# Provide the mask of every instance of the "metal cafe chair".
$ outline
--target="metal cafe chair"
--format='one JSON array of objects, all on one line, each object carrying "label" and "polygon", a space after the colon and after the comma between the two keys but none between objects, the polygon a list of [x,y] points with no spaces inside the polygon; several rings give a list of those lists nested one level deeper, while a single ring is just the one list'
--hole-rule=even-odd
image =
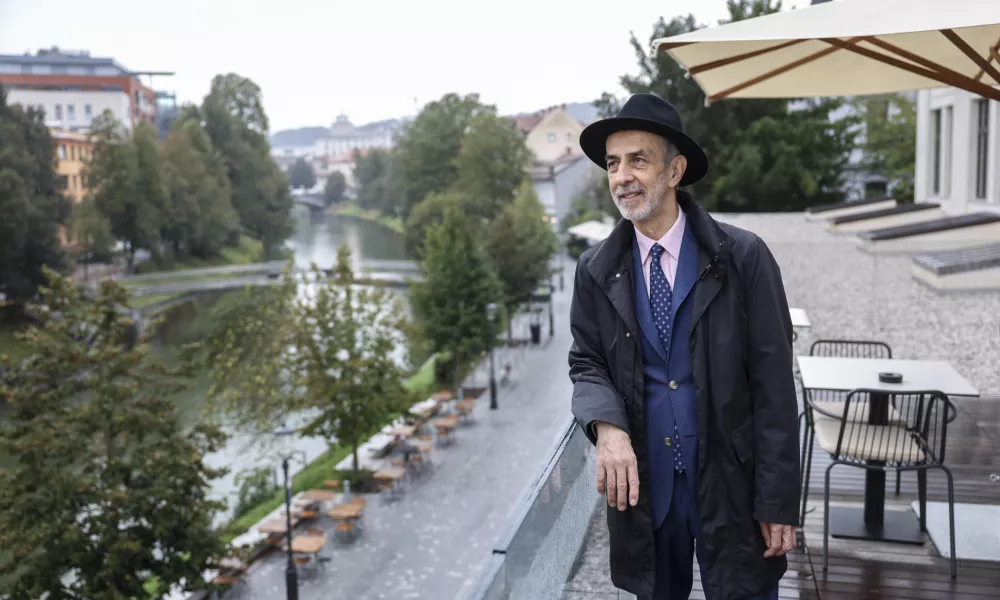
[{"label": "metal cafe chair", "polygon": [[[940,469],[947,475],[951,561],[951,577],[958,575],[955,549],[954,500],[953,474],[944,464],[947,429],[954,407],[947,395],[935,390],[903,393],[887,393],[881,390],[855,389],[847,395],[841,415],[830,414],[810,400],[810,408],[828,417],[815,421],[815,436],[821,447],[833,458],[825,473],[824,492],[824,572],[828,566],[830,475],[834,465],[845,465],[870,470],[916,470],[918,479],[919,525],[921,531],[926,532],[927,470]],[[890,421],[889,408],[895,409],[899,422]],[[855,414],[869,415],[868,419],[861,421],[849,418]]]},{"label": "metal cafe chair", "polygon": [[[810,400],[820,406],[824,406],[826,413],[843,414],[843,405],[847,392],[831,390],[809,390],[801,386],[803,396],[803,411],[799,415],[799,427],[801,431],[804,426],[804,434],[801,451],[800,469],[800,482],[802,493],[802,502],[800,514],[800,525],[804,524],[809,483],[810,483],[812,454],[815,434],[815,420],[818,416],[810,410]],[[831,339],[819,339],[810,346],[809,356],[852,358],[892,359],[892,350],[886,342],[876,341]],[[824,418],[823,413],[819,413],[818,418]]]}]

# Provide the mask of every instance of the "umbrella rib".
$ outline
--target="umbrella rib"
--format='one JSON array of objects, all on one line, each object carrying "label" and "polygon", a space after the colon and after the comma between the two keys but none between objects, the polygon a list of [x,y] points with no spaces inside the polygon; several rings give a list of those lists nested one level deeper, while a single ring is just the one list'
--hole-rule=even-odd
[{"label": "umbrella rib", "polygon": [[[997,44],[990,48],[990,61],[996,60],[999,65],[1000,63],[1000,40],[998,40]],[[985,71],[981,69],[975,77],[975,81],[980,81],[985,73]]]},{"label": "umbrella rib", "polygon": [[[834,47],[841,48],[875,60],[941,83],[968,91],[990,99],[1000,100],[1000,90],[987,85],[949,69],[936,65],[939,70],[921,67],[903,60],[851,44],[836,38],[821,38]],[[871,42],[874,38],[865,38],[865,41]],[[895,49],[900,52],[909,53],[901,49]],[[921,58],[919,62],[927,61]]]},{"label": "umbrella rib", "polygon": [[805,39],[786,41],[778,45],[756,50],[742,54],[728,57],[691,67],[688,72],[693,75],[732,64],[738,62],[792,46],[809,40]]},{"label": "umbrella rib", "polygon": [[941,33],[996,82],[1000,83],[1000,74],[992,64],[988,60],[981,56],[960,36],[951,29],[941,29]]},{"label": "umbrella rib", "polygon": [[807,64],[832,53],[838,50],[838,48],[830,47],[819,51],[755,77],[742,83],[719,92],[707,98],[707,103],[710,104],[727,97],[742,90],[801,66]]}]

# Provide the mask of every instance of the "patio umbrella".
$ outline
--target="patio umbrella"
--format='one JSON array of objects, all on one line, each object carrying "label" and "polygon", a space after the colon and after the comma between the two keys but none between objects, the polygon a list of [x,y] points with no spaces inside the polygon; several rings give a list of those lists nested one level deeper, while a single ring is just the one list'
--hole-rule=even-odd
[{"label": "patio umbrella", "polygon": [[754,18],[654,41],[653,47],[667,52],[693,76],[711,103],[726,98],[790,98],[878,94],[950,86],[960,88],[991,99],[1000,100],[1000,90],[990,86],[1000,85],[1000,0],[840,0]]}]

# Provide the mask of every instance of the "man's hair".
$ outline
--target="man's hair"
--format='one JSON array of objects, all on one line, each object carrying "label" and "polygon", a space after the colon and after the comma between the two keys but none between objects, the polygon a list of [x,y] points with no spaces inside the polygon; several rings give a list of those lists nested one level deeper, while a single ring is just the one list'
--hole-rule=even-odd
[{"label": "man's hair", "polygon": [[664,158],[664,163],[668,166],[673,159],[680,154],[679,150],[677,148],[671,141],[666,138],[661,138],[663,142]]}]

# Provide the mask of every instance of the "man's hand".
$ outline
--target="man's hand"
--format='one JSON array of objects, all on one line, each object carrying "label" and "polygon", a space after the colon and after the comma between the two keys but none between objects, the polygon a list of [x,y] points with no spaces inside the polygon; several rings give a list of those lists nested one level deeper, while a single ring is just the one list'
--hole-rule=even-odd
[{"label": "man's hand", "polygon": [[767,547],[763,556],[766,558],[777,556],[781,556],[792,550],[796,545],[796,532],[794,526],[771,523],[760,521],[760,528]]},{"label": "man's hand", "polygon": [[617,506],[620,511],[624,511],[627,503],[633,507],[637,504],[639,496],[639,481],[636,458],[628,434],[620,428],[610,424],[601,422],[594,424],[597,435],[597,457],[596,482],[598,494],[607,493],[608,506]]}]

